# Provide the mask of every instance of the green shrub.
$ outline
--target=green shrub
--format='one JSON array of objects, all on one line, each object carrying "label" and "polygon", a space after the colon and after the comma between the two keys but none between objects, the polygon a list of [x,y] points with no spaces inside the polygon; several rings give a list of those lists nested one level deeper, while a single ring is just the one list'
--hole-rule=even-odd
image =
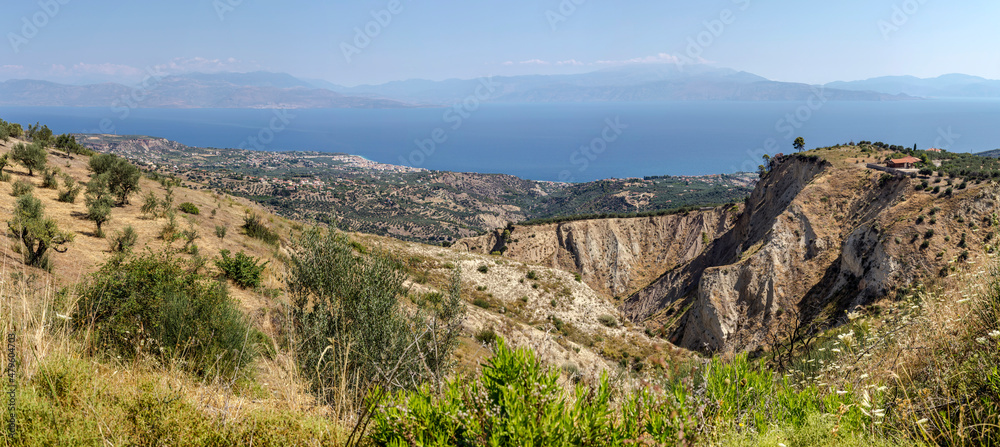
[{"label": "green shrub", "polygon": [[122,230],[116,233],[109,239],[110,249],[113,253],[130,252],[137,242],[138,236],[133,227],[129,225]]},{"label": "green shrub", "polygon": [[477,269],[477,271],[484,274],[488,273],[489,269],[490,268],[486,265],[480,265]]},{"label": "green shrub", "polygon": [[108,261],[80,287],[77,309],[71,321],[77,331],[92,330],[94,347],[111,354],[131,359],[138,352],[143,352],[161,360],[164,364],[177,359],[183,368],[204,377],[220,374],[229,376],[238,370],[249,371],[245,368],[256,356],[262,335],[251,329],[247,320],[229,297],[224,284],[209,280],[187,270],[183,264],[168,253],[147,253],[140,255],[119,254]]},{"label": "green shrub", "polygon": [[527,279],[533,281],[538,279],[538,275],[536,271],[530,269],[526,276]]},{"label": "green shrub", "polygon": [[475,331],[474,338],[480,343],[486,345],[494,344],[498,337],[494,329],[492,328],[485,327]]},{"label": "green shrub", "polygon": [[925,239],[928,239],[932,238],[935,234],[935,233],[934,229],[929,229],[925,231],[924,236]]},{"label": "green shrub", "polygon": [[179,205],[178,209],[183,212],[188,214],[195,215],[199,215],[200,211],[198,207],[190,202],[184,202]]},{"label": "green shrub", "polygon": [[629,396],[618,406],[613,403],[613,389],[606,375],[596,386],[577,385],[575,392],[564,390],[559,384],[560,371],[544,367],[531,350],[510,348],[498,337],[494,354],[484,364],[481,374],[473,380],[453,379],[439,396],[427,388],[395,395],[394,404],[380,406],[374,415],[370,438],[376,445],[408,445],[406,440],[419,440],[418,445],[580,445],[613,446],[627,445],[628,440],[646,439],[646,445],[674,445],[695,442],[698,438],[694,405],[687,405],[690,397],[681,386],[662,395],[644,391]]},{"label": "green shrub", "polygon": [[482,298],[475,298],[472,303],[474,305],[481,308],[485,309],[489,309],[491,308],[491,304],[486,300]]},{"label": "green shrub", "polygon": [[64,189],[59,190],[58,201],[66,203],[74,203],[82,189],[79,185],[77,185],[75,180],[71,175],[64,174],[63,178],[64,182]]},{"label": "green shrub", "polygon": [[156,196],[152,191],[148,191],[143,197],[143,204],[140,210],[144,216],[155,216],[156,212],[160,205],[160,202]]},{"label": "green shrub", "polygon": [[19,197],[23,195],[32,193],[34,189],[34,185],[27,181],[22,179],[17,181],[12,184],[12,191],[11,195],[15,197]]},{"label": "green shrub", "polygon": [[280,240],[279,236],[265,225],[263,223],[258,215],[251,213],[247,213],[244,217],[244,223],[242,227],[244,230],[247,236],[261,240],[271,245],[277,245]]},{"label": "green shrub", "polygon": [[57,173],[55,169],[45,169],[43,172],[43,180],[40,188],[53,189],[57,189],[59,185],[58,184]]},{"label": "green shrub", "polygon": [[216,266],[222,271],[225,276],[233,281],[242,288],[256,288],[260,286],[262,273],[269,262],[260,263],[260,260],[248,255],[241,251],[234,256],[230,256],[230,250],[222,250],[220,253],[221,258],[215,261]]},{"label": "green shrub", "polygon": [[222,225],[216,225],[215,228],[215,232],[216,236],[220,239],[224,239],[227,233],[227,227]]},{"label": "green shrub", "polygon": [[609,328],[616,328],[618,325],[618,321],[614,316],[606,314],[598,316],[598,321],[603,325]]},{"label": "green shrub", "polygon": [[373,250],[361,255],[354,250],[347,236],[339,232],[310,229],[296,239],[289,265],[288,286],[292,301],[292,317],[297,328],[299,344],[294,345],[300,369],[313,390],[324,402],[335,404],[342,414],[364,409],[364,399],[375,399],[367,393],[375,387],[386,392],[415,387],[424,380],[439,382],[451,366],[450,356],[461,327],[460,322],[464,308],[460,296],[460,272],[456,271],[449,292],[438,303],[428,303],[422,311],[431,314],[416,321],[398,304],[406,275],[403,265],[383,251]]}]

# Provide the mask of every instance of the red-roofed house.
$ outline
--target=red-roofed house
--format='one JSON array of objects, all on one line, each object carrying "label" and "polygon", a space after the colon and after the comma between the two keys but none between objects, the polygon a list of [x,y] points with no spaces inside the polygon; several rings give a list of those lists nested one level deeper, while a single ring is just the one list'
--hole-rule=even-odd
[{"label": "red-roofed house", "polygon": [[900,159],[892,159],[888,162],[887,166],[890,168],[905,169],[912,169],[915,163],[921,162],[921,160],[912,156],[908,156]]}]

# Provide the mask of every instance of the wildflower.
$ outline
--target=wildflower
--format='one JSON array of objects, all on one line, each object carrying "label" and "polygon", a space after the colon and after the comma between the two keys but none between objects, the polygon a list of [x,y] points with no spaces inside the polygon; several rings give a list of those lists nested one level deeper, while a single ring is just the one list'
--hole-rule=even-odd
[{"label": "wildflower", "polygon": [[917,421],[916,420],[916,424],[922,426],[928,422],[928,418],[924,418]]},{"label": "wildflower", "polygon": [[996,330],[994,330],[988,333],[988,335],[992,338],[996,338],[1000,337],[1000,331]]},{"label": "wildflower", "polygon": [[978,337],[980,338],[976,338],[976,342],[980,344],[985,344],[986,342],[986,338],[984,337]]},{"label": "wildflower", "polygon": [[885,386],[881,386],[877,388],[877,391],[882,392],[884,392],[888,390],[889,389]]}]

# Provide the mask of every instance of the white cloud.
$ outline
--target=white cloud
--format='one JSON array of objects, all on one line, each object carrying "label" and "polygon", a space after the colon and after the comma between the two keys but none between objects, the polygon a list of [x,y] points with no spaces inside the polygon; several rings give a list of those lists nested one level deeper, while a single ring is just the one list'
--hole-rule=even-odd
[{"label": "white cloud", "polygon": [[657,55],[631,59],[614,61],[615,60],[605,60],[597,61],[596,64],[603,65],[619,65],[642,64],[665,63],[674,63],[676,64],[681,62],[681,58],[667,53],[658,53]]},{"label": "white cloud", "polygon": [[261,66],[252,62],[245,62],[231,57],[226,59],[211,59],[200,57],[192,58],[176,58],[167,63],[154,66],[157,71],[165,72],[171,74],[175,74],[191,72],[205,72],[209,73],[218,72],[234,72],[259,70]]},{"label": "white cloud", "polygon": [[532,60],[528,60],[519,62],[519,64],[526,65],[547,65],[551,64],[547,61],[542,60],[538,59],[530,59]]},{"label": "white cloud", "polygon": [[582,62],[578,61],[574,59],[569,59],[571,60],[560,61],[555,64],[558,65],[562,66],[566,65],[577,66],[581,66],[586,65]]}]

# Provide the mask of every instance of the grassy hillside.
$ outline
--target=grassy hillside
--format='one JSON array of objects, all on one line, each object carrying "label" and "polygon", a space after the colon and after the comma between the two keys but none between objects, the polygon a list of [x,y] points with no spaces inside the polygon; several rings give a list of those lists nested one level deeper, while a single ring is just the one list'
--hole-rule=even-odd
[{"label": "grassy hillside", "polygon": [[[998,442],[1000,431],[1000,285],[986,237],[1000,222],[959,222],[963,209],[945,206],[982,192],[976,186],[951,194],[923,190],[898,205],[894,232],[926,234],[933,205],[939,220],[928,247],[940,252],[949,269],[911,278],[894,293],[853,309],[837,324],[812,332],[805,343],[783,340],[752,354],[731,353],[708,357],[676,347],[645,327],[625,320],[615,301],[596,292],[573,273],[495,256],[465,252],[374,235],[331,233],[276,216],[249,201],[204,189],[202,185],[144,174],[129,204],[113,208],[103,231],[112,237],[131,225],[138,240],[130,253],[114,253],[107,237],[98,237],[82,191],[74,204],[58,201],[66,183],[43,189],[44,175],[15,163],[2,170],[10,177],[0,184],[0,214],[13,221],[24,199],[12,195],[18,182],[31,184],[49,219],[72,240],[50,254],[50,269],[27,267],[12,231],[0,243],[0,327],[14,336],[13,351],[0,354],[4,365],[15,360],[14,383],[5,380],[0,391],[14,393],[17,432],[0,434],[2,445],[988,445]],[[48,148],[48,164],[82,185],[90,180],[90,157]],[[848,168],[881,154],[856,149],[816,151],[837,167]],[[851,192],[805,198],[819,207],[837,207]],[[158,198],[158,211],[143,213],[145,193]],[[918,250],[920,241],[901,240],[898,250]],[[22,141],[0,143],[0,157]],[[257,228],[243,228],[248,216],[257,216]],[[971,235],[962,248],[958,239],[963,231]],[[255,262],[236,262],[240,252]],[[360,420],[367,429],[351,434]]]}]

